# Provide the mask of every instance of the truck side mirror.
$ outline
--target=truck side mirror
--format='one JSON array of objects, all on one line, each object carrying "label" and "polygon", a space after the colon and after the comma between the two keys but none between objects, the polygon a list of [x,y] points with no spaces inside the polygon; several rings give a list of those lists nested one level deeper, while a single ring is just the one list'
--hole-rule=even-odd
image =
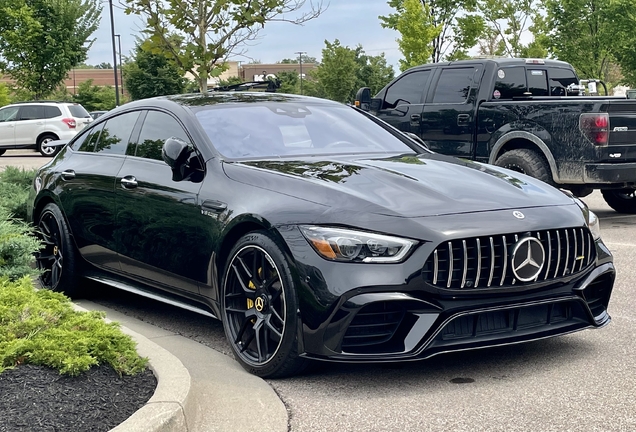
[{"label": "truck side mirror", "polygon": [[369,111],[371,102],[371,91],[369,87],[364,87],[359,89],[356,95],[355,102],[355,106],[365,111]]}]

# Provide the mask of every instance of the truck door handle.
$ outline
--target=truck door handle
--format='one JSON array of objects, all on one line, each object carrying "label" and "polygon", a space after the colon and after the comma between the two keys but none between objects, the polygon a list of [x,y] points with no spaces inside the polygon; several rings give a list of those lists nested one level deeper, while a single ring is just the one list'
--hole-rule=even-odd
[{"label": "truck door handle", "polygon": [[412,114],[410,117],[411,121],[412,121],[416,122],[420,120],[421,118],[420,114]]},{"label": "truck door handle", "polygon": [[137,188],[138,184],[135,177],[131,176],[126,176],[121,179],[120,182],[122,186],[123,187],[127,189]]},{"label": "truck door handle", "polygon": [[469,124],[470,120],[470,115],[468,114],[459,114],[457,117],[457,125],[460,126],[464,126]]},{"label": "truck door handle", "polygon": [[66,170],[61,173],[61,177],[65,180],[70,180],[75,178],[76,176],[76,174],[74,170]]}]

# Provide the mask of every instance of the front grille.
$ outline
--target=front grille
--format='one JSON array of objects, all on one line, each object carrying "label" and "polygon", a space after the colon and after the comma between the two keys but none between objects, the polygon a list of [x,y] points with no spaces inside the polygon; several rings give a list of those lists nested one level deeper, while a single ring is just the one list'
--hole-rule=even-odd
[{"label": "front grille", "polygon": [[[436,248],[424,265],[423,276],[426,282],[439,288],[452,289],[472,289],[504,287],[550,280],[576,274],[592,263],[595,257],[595,246],[588,228],[572,228],[538,231],[454,240],[443,243]],[[511,256],[514,245],[523,237],[534,237],[540,241],[545,251],[545,262],[537,277],[530,282],[522,282],[516,279],[511,268]]]},{"label": "front grille", "polygon": [[360,347],[372,345],[378,345],[389,341],[396,331],[404,316],[405,312],[404,307],[398,302],[394,302],[384,301],[370,304],[362,308],[356,315],[349,326],[343,340],[342,345],[342,350],[353,352],[356,347]]}]

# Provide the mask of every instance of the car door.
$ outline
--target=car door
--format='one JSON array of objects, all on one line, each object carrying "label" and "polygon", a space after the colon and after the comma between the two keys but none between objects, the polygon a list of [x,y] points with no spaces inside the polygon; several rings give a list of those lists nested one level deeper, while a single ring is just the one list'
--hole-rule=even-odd
[{"label": "car door", "polygon": [[45,125],[44,114],[44,106],[40,105],[25,105],[20,107],[17,120],[15,124],[15,141],[16,145],[29,145],[36,144],[37,137],[39,132]]},{"label": "car door", "polygon": [[390,86],[384,94],[381,107],[376,116],[395,127],[405,132],[411,132],[421,136],[421,129],[420,124],[423,105],[424,92],[428,88],[428,84],[432,72],[431,69],[419,70],[404,75]]},{"label": "car door", "polygon": [[73,155],[65,159],[59,167],[62,183],[60,199],[76,243],[82,256],[91,263],[110,270],[119,270],[120,266],[116,251],[115,232],[115,179],[123,164],[126,157],[125,153],[131,138],[134,134],[140,111],[133,111],[116,116],[96,125],[80,135],[71,144]]},{"label": "car door", "polygon": [[428,144],[430,149],[440,153],[461,157],[472,158],[474,148],[473,144],[475,128],[475,106],[478,83],[483,72],[481,65],[474,66],[452,67],[441,69],[433,94],[429,94],[422,113],[421,128],[421,136]]},{"label": "car door", "polygon": [[[129,148],[127,157],[117,177],[116,186],[117,212],[117,223],[116,234],[122,271],[129,276],[161,288],[198,294],[198,282],[205,283],[212,247],[209,233],[210,219],[202,214],[198,201],[198,196],[202,183],[202,175],[194,180],[174,181],[171,168],[162,160],[162,147],[167,138],[177,138],[194,146],[193,142],[178,119],[166,112],[150,110],[145,114],[136,145]],[[197,162],[202,169],[202,160],[197,157]]]},{"label": "car door", "polygon": [[15,125],[19,108],[20,107],[10,107],[12,106],[0,109],[0,146],[11,146],[15,145]]}]

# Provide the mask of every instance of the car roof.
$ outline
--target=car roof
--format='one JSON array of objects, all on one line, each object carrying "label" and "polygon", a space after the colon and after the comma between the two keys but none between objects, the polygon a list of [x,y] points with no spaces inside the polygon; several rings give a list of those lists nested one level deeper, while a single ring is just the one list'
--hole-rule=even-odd
[{"label": "car roof", "polygon": [[530,67],[553,66],[574,69],[569,63],[563,61],[547,59],[519,58],[475,58],[473,59],[461,60],[450,62],[431,63],[427,64],[419,65],[409,69],[405,72],[441,66],[452,66],[471,65],[493,63],[500,66],[526,66]]},{"label": "car roof", "polygon": [[79,103],[63,101],[54,101],[45,100],[41,101],[23,101],[15,102],[11,104],[10,104],[6,106],[27,105],[80,105]]}]

